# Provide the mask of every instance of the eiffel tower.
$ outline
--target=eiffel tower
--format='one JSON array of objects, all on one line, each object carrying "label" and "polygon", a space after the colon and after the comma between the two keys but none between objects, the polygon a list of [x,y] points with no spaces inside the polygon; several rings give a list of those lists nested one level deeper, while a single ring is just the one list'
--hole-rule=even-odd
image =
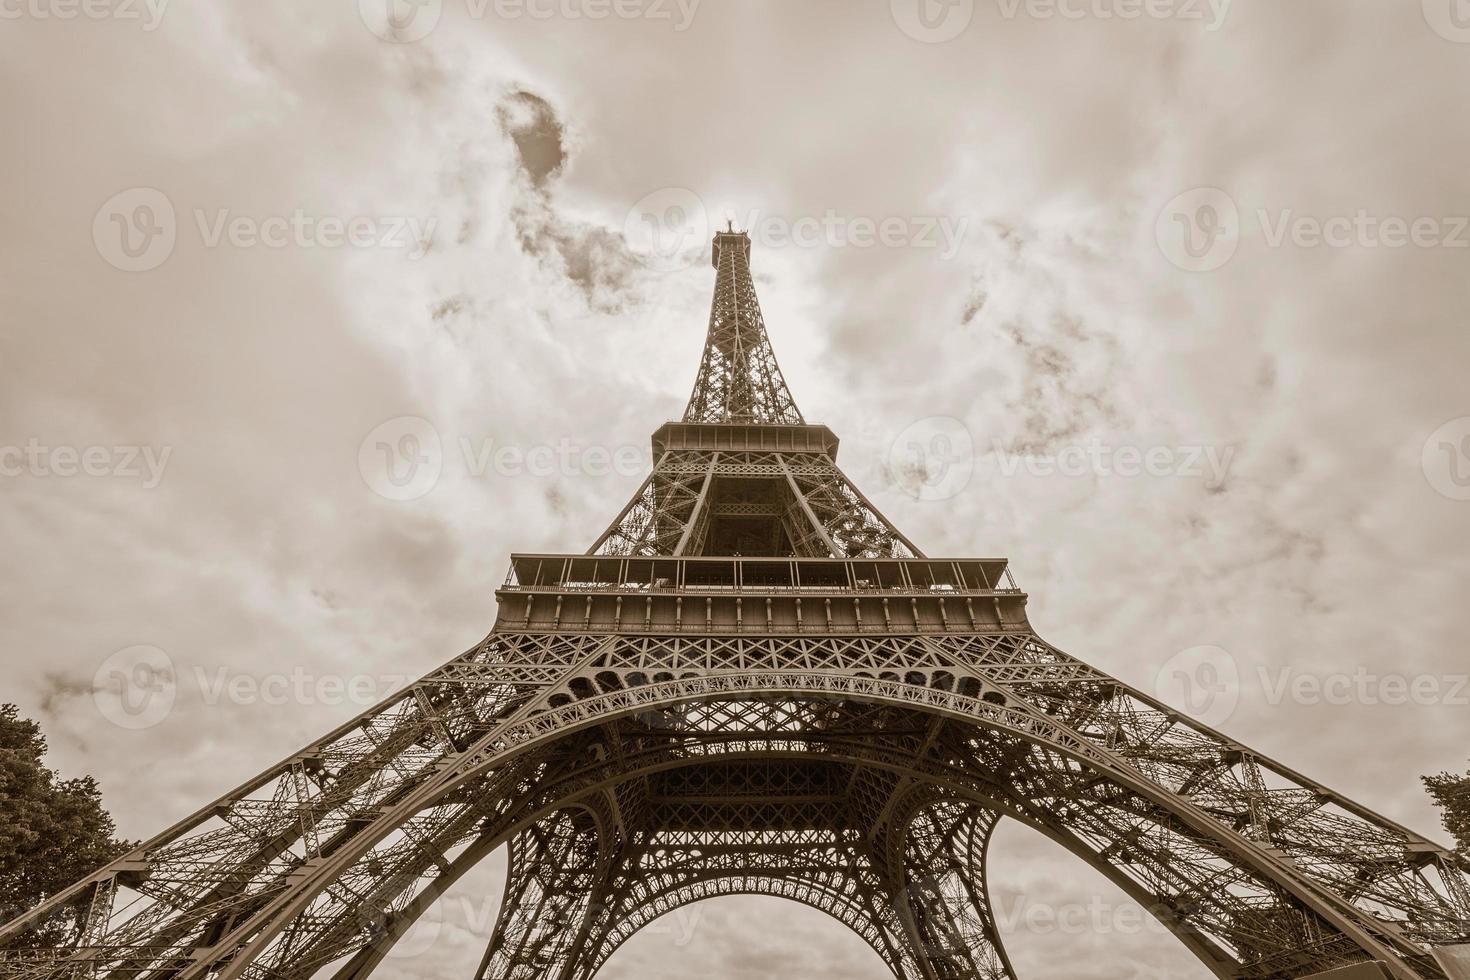
[{"label": "eiffel tower", "polygon": [[1151,912],[1217,977],[1464,977],[1470,930],[1470,867],[1457,855],[1058,650],[1034,634],[1005,559],[925,557],[839,470],[833,431],[804,419],[785,383],[766,333],[751,276],[749,235],[727,230],[712,239],[716,284],[703,357],[685,415],[653,433],[653,472],[586,554],[513,554],[492,632],[475,647],[6,925],[0,943],[50,915],[75,915],[75,942],[62,949],[12,948],[0,961],[3,977],[90,976],[139,980],[366,978],[425,909],[495,848],[509,846],[504,901],[475,976],[487,980],[588,979],[644,924],[691,902],[731,893],[780,896],[821,910],[856,932],[900,979],[1014,978],[985,883],[987,846],[999,818],[1018,820],[1066,848]]}]

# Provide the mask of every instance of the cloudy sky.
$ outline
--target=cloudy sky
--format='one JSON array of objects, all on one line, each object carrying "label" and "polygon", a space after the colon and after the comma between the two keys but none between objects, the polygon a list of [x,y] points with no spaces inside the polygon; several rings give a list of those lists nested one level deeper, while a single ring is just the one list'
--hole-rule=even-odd
[{"label": "cloudy sky", "polygon": [[[1123,679],[1197,709],[1237,738],[1441,839],[1418,774],[1464,767],[1470,732],[1469,666],[1470,356],[1465,95],[1470,77],[1470,29],[1447,1],[1160,0],[1140,14],[1124,0],[869,2],[473,0],[283,2],[18,0],[1,5],[0,284],[0,642],[9,698],[41,721],[64,774],[95,773],[124,835],[145,837],[483,636],[510,550],[583,550],[643,477],[651,429],[680,413],[697,364],[713,277],[702,250],[713,226],[749,227],[765,319],[800,408],[841,435],[843,467],[928,554],[1009,556],[1042,635]],[[1203,978],[1203,971],[1096,876],[1022,828],[1005,827],[993,851],[995,900],[1022,976]],[[774,899],[729,899],[690,908],[636,937],[606,968],[607,977],[870,977],[885,971],[864,944],[818,914]],[[498,896],[499,857],[465,881],[384,970],[394,978],[463,977],[477,961]],[[141,658],[171,662],[180,682],[168,710],[131,716],[109,697],[108,671]],[[1222,678],[1203,694],[1179,679]]]}]

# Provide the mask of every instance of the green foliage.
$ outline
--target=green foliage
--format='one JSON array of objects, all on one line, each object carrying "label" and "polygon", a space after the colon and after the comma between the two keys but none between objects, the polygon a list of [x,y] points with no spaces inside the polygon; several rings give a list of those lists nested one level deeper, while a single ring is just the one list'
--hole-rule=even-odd
[{"label": "green foliage", "polygon": [[[20,716],[15,704],[0,705],[0,921],[6,921],[87,875],[133,845],[114,839],[114,821],[102,806],[99,786],[91,776],[64,780],[42,763],[48,746],[36,722]],[[62,914],[45,921],[8,943],[12,948],[62,945],[76,936],[86,900]]]},{"label": "green foliage", "polygon": [[1470,854],[1470,774],[1456,775],[1445,772],[1434,776],[1422,777],[1427,790],[1434,802],[1441,808],[1443,826],[1455,839],[1461,853]]}]

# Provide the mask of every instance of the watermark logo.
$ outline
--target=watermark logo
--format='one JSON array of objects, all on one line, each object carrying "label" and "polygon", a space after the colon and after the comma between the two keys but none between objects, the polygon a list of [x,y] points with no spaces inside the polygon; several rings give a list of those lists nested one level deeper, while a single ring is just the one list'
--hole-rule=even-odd
[{"label": "watermark logo", "polygon": [[130,730],[140,730],[152,727],[165,719],[172,709],[177,696],[177,678],[173,661],[161,648],[149,645],[136,645],[117,651],[103,661],[94,674],[92,693],[94,703],[103,717],[118,727]]},{"label": "watermark logo", "polygon": [[975,0],[890,0],[890,13],[895,23],[904,34],[920,42],[937,44],[952,40],[964,32],[974,18]]},{"label": "watermark logo", "polygon": [[1470,0],[1422,0],[1422,10],[1425,21],[1436,34],[1450,41],[1458,43],[1470,43]]},{"label": "watermark logo", "polygon": [[1201,645],[1184,649],[1173,655],[1160,667],[1155,676],[1154,693],[1158,699],[1208,726],[1217,726],[1229,719],[1238,705],[1240,694],[1240,676],[1237,662],[1224,648],[1212,645]]},{"label": "watermark logo", "polygon": [[[1320,215],[1301,213],[1292,208],[1261,207],[1247,213],[1267,248],[1398,249],[1405,247],[1459,249],[1470,248],[1470,215],[1403,215],[1375,213],[1366,207],[1347,213]],[[1159,214],[1155,226],[1156,240],[1165,257],[1179,268],[1194,272],[1207,272],[1220,268],[1233,257],[1242,238],[1245,218],[1232,196],[1217,188],[1196,188],[1174,197]]]},{"label": "watermark logo", "polygon": [[[420,259],[429,250],[438,221],[434,217],[314,214],[302,208],[261,216],[235,213],[229,208],[193,208],[190,213],[202,247],[334,249],[348,247],[404,250],[410,259]],[[99,254],[112,266],[126,272],[143,272],[158,268],[172,255],[179,237],[179,220],[170,198],[154,187],[136,187],[120,192],[107,200],[94,215],[93,240]]]},{"label": "watermark logo", "polygon": [[1179,268],[1193,272],[1213,271],[1228,262],[1237,249],[1240,233],[1240,215],[1234,200],[1222,189],[1202,186],[1179,194],[1166,204],[1156,219],[1155,236],[1158,246],[1166,259]]},{"label": "watermark logo", "polygon": [[99,254],[112,266],[126,272],[141,272],[153,270],[162,265],[173,252],[177,238],[177,223],[173,204],[165,193],[153,187],[133,187],[115,194],[100,206],[93,217],[93,240]]},{"label": "watermark logo", "polygon": [[424,39],[435,29],[442,15],[443,0],[358,0],[359,13],[363,22],[371,32],[383,40],[395,43],[411,43]]},{"label": "watermark logo", "polygon": [[439,433],[430,422],[418,416],[400,416],[383,422],[368,433],[359,446],[358,459],[359,471],[368,487],[384,498],[397,501],[407,501],[422,497],[436,486],[442,473],[444,461],[443,445]]},{"label": "watermark logo", "polygon": [[93,700],[102,716],[119,727],[132,730],[150,728],[168,717],[182,691],[206,706],[233,705],[349,705],[366,708],[407,687],[413,679],[407,674],[366,674],[316,673],[298,665],[287,671],[258,674],[238,672],[227,666],[208,668],[199,664],[181,672],[167,654],[157,646],[139,645],[120,650],[108,657],[95,671],[92,688]]},{"label": "watermark logo", "polygon": [[[1290,664],[1274,667],[1256,663],[1248,678],[1254,697],[1273,707],[1288,703],[1300,706],[1447,706],[1470,707],[1470,674],[1380,673],[1363,666],[1324,673],[1305,672]],[[1205,645],[1188,648],[1172,656],[1155,675],[1155,696],[1205,725],[1217,726],[1227,720],[1239,705],[1244,680],[1235,658],[1221,647]]]},{"label": "watermark logo", "polygon": [[951,499],[965,490],[973,475],[975,454],[971,433],[961,420],[947,416],[933,416],[917,421],[905,428],[890,444],[886,459],[888,471],[895,483],[905,492],[919,500],[934,501]]},{"label": "watermark logo", "polygon": [[1421,467],[1426,479],[1434,490],[1446,498],[1459,501],[1470,500],[1470,416],[1464,416],[1445,422],[1426,439],[1421,451]]},{"label": "watermark logo", "polygon": [[658,271],[671,272],[692,266],[703,257],[703,249],[711,235],[709,214],[702,199],[694,191],[681,187],[666,187],[646,195],[633,205],[625,217],[623,234],[630,246],[650,266]]},{"label": "watermark logo", "polygon": [[[389,938],[398,914],[392,907],[386,909],[375,907],[373,903],[362,903],[358,915],[363,931],[377,938],[372,945],[386,944],[385,959],[412,960],[432,950],[441,940],[446,924],[453,926],[448,920],[452,905],[447,896],[441,894],[428,904],[413,922],[411,927],[398,938]],[[399,871],[382,891],[386,894],[408,892],[421,883],[419,876]],[[487,931],[479,934],[489,937]]]}]

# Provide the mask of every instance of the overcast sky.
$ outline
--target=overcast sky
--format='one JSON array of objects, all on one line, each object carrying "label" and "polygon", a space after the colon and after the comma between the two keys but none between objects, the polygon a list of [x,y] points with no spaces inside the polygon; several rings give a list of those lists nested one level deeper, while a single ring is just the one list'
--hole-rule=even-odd
[{"label": "overcast sky", "polygon": [[[0,640],[8,698],[41,721],[63,774],[96,774],[123,835],[144,838],[484,635],[510,550],[582,551],[647,471],[647,434],[681,411],[698,361],[713,280],[703,245],[727,216],[752,232],[758,289],[774,344],[801,410],[838,431],[845,469],[927,554],[1009,556],[1042,635],[1118,677],[1199,709],[1237,738],[1443,840],[1417,776],[1466,764],[1470,460],[1467,88],[1470,34],[1445,1],[1159,0],[1138,17],[1125,0],[826,3],[432,0],[391,10],[383,0],[0,3],[0,166],[0,465]],[[1097,877],[1025,829],[1006,827],[994,847],[993,890],[1022,977],[1205,977],[1204,972]],[[616,978],[882,977],[877,956],[823,915],[772,899],[727,898],[699,905],[633,939],[604,972]],[[394,978],[464,977],[476,964],[498,896],[499,857],[465,880],[384,972]],[[180,681],[166,710],[127,714],[106,679],[140,660],[171,663]]]}]

